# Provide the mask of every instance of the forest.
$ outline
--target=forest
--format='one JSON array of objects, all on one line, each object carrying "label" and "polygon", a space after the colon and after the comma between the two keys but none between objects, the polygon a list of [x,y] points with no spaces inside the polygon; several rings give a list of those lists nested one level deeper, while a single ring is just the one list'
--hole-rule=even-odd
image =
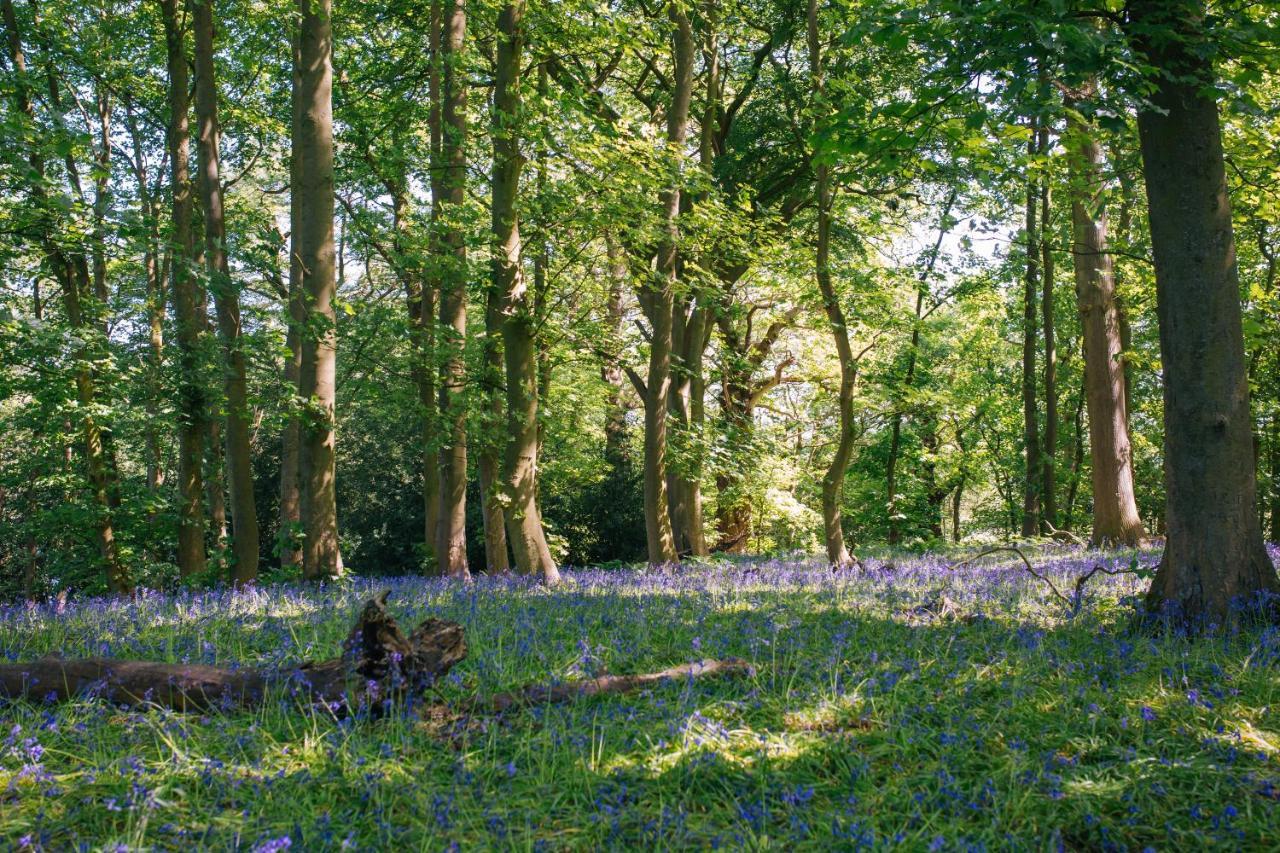
[{"label": "forest", "polygon": [[1280,8],[1265,0],[297,0],[0,0],[0,714],[10,735],[0,745],[0,835],[19,849],[314,849],[650,847],[992,849],[1266,848],[1280,797],[1280,680]]}]

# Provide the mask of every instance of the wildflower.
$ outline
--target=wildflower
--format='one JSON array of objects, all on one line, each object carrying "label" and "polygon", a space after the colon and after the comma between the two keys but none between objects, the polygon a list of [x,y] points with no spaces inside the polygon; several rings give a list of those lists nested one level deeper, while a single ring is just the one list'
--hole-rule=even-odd
[{"label": "wildflower", "polygon": [[1157,716],[1154,710],[1148,706],[1142,706],[1140,710],[1143,721],[1152,722],[1156,720]]}]

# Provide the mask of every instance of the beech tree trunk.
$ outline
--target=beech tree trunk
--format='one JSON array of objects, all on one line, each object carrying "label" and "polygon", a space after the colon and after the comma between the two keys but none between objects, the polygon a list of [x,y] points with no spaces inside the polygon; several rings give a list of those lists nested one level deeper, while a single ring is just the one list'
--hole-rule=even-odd
[{"label": "beech tree trunk", "polygon": [[456,579],[469,580],[465,533],[467,458],[466,427],[466,368],[464,356],[466,333],[467,286],[465,232],[459,219],[465,199],[466,165],[466,77],[462,66],[466,29],[465,0],[444,0],[440,34],[441,96],[440,194],[435,211],[441,229],[439,258],[441,282],[439,338],[437,342],[442,351],[442,372],[439,393],[439,408],[444,434],[440,458],[440,493],[441,505],[437,549],[440,572]]},{"label": "beech tree trunk", "polygon": [[500,460],[501,450],[508,442],[504,403],[503,356],[502,352],[503,300],[494,283],[487,289],[485,309],[485,331],[482,343],[482,361],[480,375],[473,384],[479,387],[484,401],[482,406],[483,418],[481,433],[472,437],[472,444],[478,451],[478,473],[482,508],[482,524],[485,549],[485,568],[489,573],[505,574],[511,571],[503,504],[504,500]]},{"label": "beech tree trunk", "polygon": [[142,134],[138,126],[131,101],[126,98],[124,103],[127,127],[132,145],[132,168],[139,196],[139,212],[146,232],[143,263],[146,286],[144,301],[148,330],[147,398],[145,407],[147,422],[144,433],[147,487],[154,495],[160,491],[165,479],[161,441],[162,426],[159,415],[159,405],[163,394],[164,316],[164,272],[161,266],[161,242],[159,234],[160,211],[156,193],[152,187]]},{"label": "beech tree trunk", "polygon": [[[855,440],[854,402],[857,374],[857,362],[852,352],[847,321],[831,280],[830,267],[831,193],[829,167],[821,157],[816,157],[817,235],[815,277],[833,335],[840,365],[839,426],[836,450],[822,481],[822,510],[827,558],[831,567],[842,568],[853,562],[844,540],[841,509],[844,483]],[[817,0],[807,0],[807,41],[812,80],[812,94],[815,102],[821,104],[824,97],[824,83]]]},{"label": "beech tree trunk", "polygon": [[1134,495],[1132,456],[1127,424],[1125,371],[1112,261],[1108,240],[1108,220],[1103,195],[1102,150],[1091,129],[1076,119],[1077,105],[1069,102],[1067,143],[1072,210],[1072,255],[1084,350],[1085,400],[1088,414],[1093,496],[1093,529],[1090,541],[1096,546],[1137,544],[1144,534]]},{"label": "beech tree trunk", "polygon": [[[1037,223],[1037,180],[1029,175],[1028,180],[1025,209],[1025,261],[1023,307],[1022,395],[1024,426],[1023,436],[1024,464],[1022,491],[1023,503],[1021,529],[1022,536],[1034,536],[1040,532],[1040,496],[1039,479],[1041,455],[1038,424],[1036,364],[1037,342],[1037,308],[1039,273],[1039,253]],[[1032,117],[1028,154],[1034,157],[1039,151],[1039,122]]]},{"label": "beech tree trunk", "polygon": [[430,62],[428,77],[429,184],[432,204],[428,234],[428,256],[434,260],[423,282],[420,312],[419,396],[423,414],[421,440],[423,488],[425,570],[432,572],[440,571],[441,479],[441,425],[439,402],[439,366],[437,360],[439,299],[442,277],[438,260],[441,256],[440,201],[443,194],[442,165],[441,42],[442,0],[431,0],[428,12]]},{"label": "beech tree trunk", "polygon": [[[1056,337],[1054,296],[1055,284],[1055,269],[1053,247],[1054,238],[1051,221],[1051,197],[1050,178],[1047,172],[1040,180],[1040,241],[1042,276],[1041,314],[1044,341],[1044,359],[1043,376],[1045,407],[1041,478],[1042,516],[1044,532],[1049,533],[1058,525],[1056,494],[1057,487],[1056,462],[1058,439],[1058,410]],[[1042,156],[1048,157],[1050,122],[1043,120],[1040,129],[1039,148]],[[1046,82],[1043,73],[1041,79]]]},{"label": "beech tree trunk", "polygon": [[[287,350],[283,369],[285,385],[289,395],[281,441],[280,497],[278,545],[282,567],[302,566],[301,445],[301,412],[298,405],[301,393],[302,335],[307,316],[303,293],[302,271],[290,248],[288,260],[289,275],[286,294]],[[301,128],[301,76],[300,35],[295,33],[292,40],[291,130]],[[301,185],[300,151],[293,149],[290,153],[290,187]],[[290,204],[290,234],[298,234],[300,209]]]},{"label": "beech tree trunk", "polygon": [[[630,453],[626,420],[628,410],[627,397],[627,386],[620,359],[612,350],[601,362],[601,378],[610,388],[606,409],[604,457],[614,475],[618,479],[624,476],[624,469],[630,465]],[[606,301],[605,323],[611,345],[620,338],[624,319],[623,295],[630,276],[625,251],[613,235],[609,233],[606,237],[606,246],[609,277],[609,288]]]},{"label": "beech tree trunk", "polygon": [[[667,567],[679,561],[671,520],[667,485],[669,396],[671,392],[671,367],[675,303],[674,288],[677,272],[677,248],[681,192],[678,186],[671,186],[661,194],[665,231],[658,250],[655,276],[640,293],[642,307],[650,322],[650,354],[645,390],[644,457],[644,500],[648,561],[651,567]],[[667,114],[667,139],[669,154],[674,157],[683,157],[693,86],[694,45],[690,21],[681,3],[669,3],[667,12],[674,27],[673,40],[674,65],[670,105]]]},{"label": "beech tree trunk", "polygon": [[538,501],[537,476],[538,454],[538,370],[535,337],[536,318],[532,298],[523,275],[518,202],[522,158],[520,150],[522,113],[521,82],[524,0],[504,3],[499,13],[492,137],[494,153],[492,184],[492,228],[493,234],[492,293],[501,322],[506,385],[507,440],[502,474],[506,501],[505,522],[518,571],[539,576],[547,583],[559,582],[560,576],[547,544]]},{"label": "beech tree trunk", "polygon": [[1139,112],[1138,121],[1156,277],[1165,410],[1166,549],[1146,600],[1152,612],[1173,608],[1174,615],[1192,627],[1234,622],[1239,604],[1255,604],[1259,595],[1280,593],[1276,571],[1265,550],[1256,512],[1256,480],[1251,438],[1251,413],[1245,365],[1239,283],[1217,105],[1212,95],[1213,70],[1202,0],[1131,0],[1130,30],[1137,51],[1157,73],[1149,106]]},{"label": "beech tree trunk", "polygon": [[172,272],[171,292],[176,320],[179,368],[178,435],[179,441],[177,470],[179,498],[178,565],[183,577],[201,573],[206,569],[203,467],[207,404],[200,374],[200,343],[204,326],[194,272],[191,183],[189,173],[189,81],[184,32],[180,21],[179,0],[161,0],[166,37],[169,84],[168,100],[169,110],[168,145],[172,184],[171,240]]},{"label": "beech tree trunk", "polygon": [[292,263],[297,265],[307,314],[302,334],[302,356],[299,385],[304,411],[300,447],[301,514],[304,531],[302,568],[307,579],[335,578],[343,572],[337,532],[335,465],[336,316],[335,312],[334,179],[332,119],[332,0],[297,0],[300,19],[295,119],[293,140],[296,171],[291,200],[294,225]]},{"label": "beech tree trunk", "polygon": [[704,557],[709,553],[704,530],[701,484],[701,452],[696,445],[700,438],[705,419],[705,388],[704,359],[709,329],[706,310],[698,296],[692,294],[686,299],[677,301],[673,316],[672,353],[672,388],[669,397],[669,410],[676,428],[678,439],[684,446],[677,464],[668,466],[668,495],[674,536],[678,554]]},{"label": "beech tree trunk", "polygon": [[226,233],[220,167],[220,140],[214,48],[215,28],[212,11],[213,0],[191,0],[195,50],[195,92],[200,186],[203,204],[206,259],[222,343],[224,379],[227,406],[225,449],[231,501],[233,565],[232,578],[237,586],[252,582],[257,578],[259,554],[259,528],[254,497],[250,429],[252,415],[248,399],[245,356],[242,347],[239,297],[230,275],[226,249]]}]

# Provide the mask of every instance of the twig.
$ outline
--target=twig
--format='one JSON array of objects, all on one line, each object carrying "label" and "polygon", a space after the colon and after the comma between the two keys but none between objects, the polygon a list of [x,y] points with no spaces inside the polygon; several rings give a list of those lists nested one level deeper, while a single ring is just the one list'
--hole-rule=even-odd
[{"label": "twig", "polygon": [[1131,574],[1141,577],[1146,570],[1138,568],[1110,569],[1099,563],[1075,581],[1073,593],[1073,598],[1068,598],[1049,577],[1037,571],[1023,551],[1016,546],[1010,545],[991,546],[970,558],[948,567],[952,570],[971,564],[983,557],[994,553],[1007,552],[1015,553],[1022,560],[1027,572],[1047,585],[1057,598],[1067,606],[1073,617],[1078,614],[1085,585],[1091,578],[1100,573],[1113,576]]}]

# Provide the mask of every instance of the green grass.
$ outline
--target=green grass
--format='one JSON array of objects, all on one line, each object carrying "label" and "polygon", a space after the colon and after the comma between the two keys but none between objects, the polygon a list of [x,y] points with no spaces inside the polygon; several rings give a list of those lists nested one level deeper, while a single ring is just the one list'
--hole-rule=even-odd
[{"label": "green grass", "polygon": [[[835,576],[816,567],[764,563],[751,570],[697,567],[674,577],[579,572],[560,590],[484,581],[469,589],[415,579],[392,582],[391,610],[410,624],[430,613],[466,624],[471,655],[428,699],[434,703],[607,669],[616,673],[654,670],[701,657],[743,657],[758,667],[750,679],[671,684],[656,690],[464,720],[425,721],[415,716],[341,720],[278,695],[258,711],[203,715],[126,711],[93,702],[0,705],[0,840],[44,849],[258,849],[288,838],[293,850],[678,848],[1134,849],[1269,848],[1280,835],[1280,632],[1265,628],[1195,640],[1128,630],[1138,578],[1099,578],[1074,620],[1039,585],[1008,563],[950,574],[925,557],[887,572]],[[362,582],[321,590],[285,589],[71,604],[64,613],[19,607],[0,613],[0,652],[25,661],[49,651],[221,663],[287,663],[334,654],[361,599],[385,584]],[[1067,554],[1043,560],[1049,572],[1064,578],[1091,564],[1084,556]],[[923,607],[943,589],[969,619],[938,615]]]}]

